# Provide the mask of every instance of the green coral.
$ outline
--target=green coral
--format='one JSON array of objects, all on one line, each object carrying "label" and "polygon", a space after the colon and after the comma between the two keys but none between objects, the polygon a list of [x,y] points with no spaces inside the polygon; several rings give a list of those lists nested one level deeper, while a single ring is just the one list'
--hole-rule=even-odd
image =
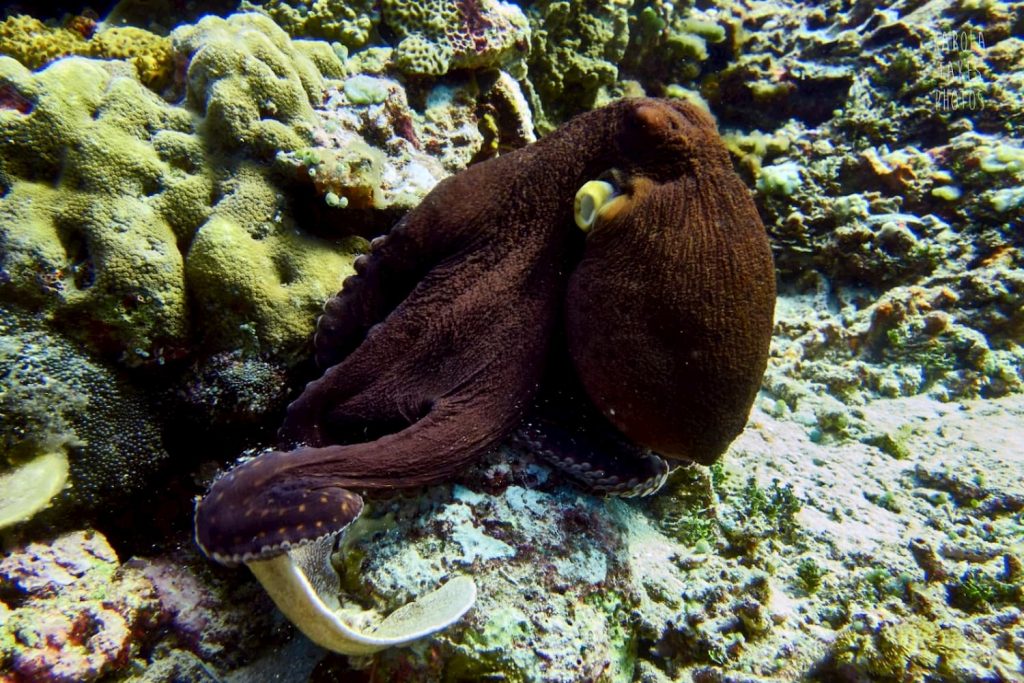
[{"label": "green coral", "polygon": [[758,485],[755,477],[749,477],[743,487],[729,496],[731,504],[723,513],[720,526],[729,542],[742,552],[753,553],[762,541],[778,538],[788,543],[795,542],[800,528],[796,516],[802,506],[790,483],[783,487],[776,478],[766,490]]},{"label": "green coral", "polygon": [[325,43],[291,40],[267,17],[251,14],[222,19],[213,16],[174,32],[174,45],[188,61],[189,103],[202,112],[168,104],[141,85],[128,64],[65,58],[34,75],[11,58],[0,57],[0,82],[19,105],[0,112],[0,304],[38,311],[98,351],[131,366],[190,354],[198,337],[214,352],[250,346],[255,329],[258,351],[293,360],[307,339],[322,301],[338,290],[352,252],[333,242],[300,236],[272,167],[251,161],[272,159],[278,152],[308,148],[316,121],[311,105],[319,103],[325,83],[322,72],[340,74],[341,63]]},{"label": "green coral", "polygon": [[771,195],[792,196],[801,186],[802,182],[800,165],[791,161],[762,167],[756,186],[759,192]]},{"label": "green coral", "polygon": [[67,57],[35,75],[11,58],[0,57],[0,81],[32,105],[29,115],[10,108],[0,111],[0,266],[6,284],[0,286],[0,301],[44,312],[103,351],[123,356],[128,363],[139,362],[187,345],[187,300],[179,242],[186,241],[208,212],[213,186],[191,114],[169,105],[140,84],[127,64]]},{"label": "green coral", "polygon": [[530,40],[530,28],[526,18],[517,6],[497,0],[468,0],[460,2],[445,0],[382,0],[382,20],[399,36],[394,55],[395,66],[409,75],[442,75],[456,68],[513,67],[521,59]]},{"label": "green coral", "polygon": [[827,569],[822,567],[812,558],[808,557],[800,561],[797,566],[796,573],[798,586],[808,595],[815,593],[820,586],[823,578],[828,573]]},{"label": "green coral", "polygon": [[342,245],[304,235],[295,229],[293,222],[287,218],[279,191],[269,180],[262,168],[254,164],[246,164],[239,168],[232,179],[221,186],[227,195],[217,205],[211,218],[198,229],[185,259],[185,273],[200,317],[205,323],[205,342],[208,347],[220,349],[236,348],[253,330],[260,343],[262,352],[275,351],[288,358],[302,350],[322,302],[339,290],[343,279],[350,274],[354,244]]},{"label": "green coral", "polygon": [[379,4],[373,0],[319,0],[291,2],[284,0],[243,0],[238,8],[247,11],[254,10],[264,12],[293,37],[311,37],[338,42],[349,49],[358,49],[372,43],[378,38],[377,29],[380,19]]},{"label": "green coral", "polygon": [[622,60],[628,46],[631,0],[602,0],[592,3],[564,0],[543,0],[532,4],[528,10],[532,33],[529,67],[530,80],[535,88],[534,105],[538,130],[547,133],[561,121],[576,113],[593,107],[602,96],[607,96],[619,77],[618,63]]},{"label": "green coral", "polygon": [[891,599],[903,600],[907,596],[908,586],[913,582],[914,577],[906,573],[899,573],[894,570],[883,567],[876,567],[867,571],[856,580],[856,592],[865,600],[871,602],[879,602]]},{"label": "green coral", "polygon": [[1013,582],[1008,575],[1005,581],[993,576],[978,567],[966,571],[957,579],[951,582],[947,587],[948,598],[951,605],[967,612],[987,612],[993,607],[1008,604],[1024,607],[1024,582]]},{"label": "green coral", "polygon": [[754,477],[749,477],[745,486],[740,493],[740,503],[743,515],[748,518],[762,518],[771,526],[778,529],[779,533],[785,537],[791,537],[799,527],[796,516],[803,505],[794,493],[792,483],[781,487],[778,479],[773,479],[767,490],[760,487]]},{"label": "green coral", "polygon": [[715,509],[718,501],[715,489],[723,483],[726,475],[720,462],[709,468],[679,468],[671,474],[659,494],[648,501],[652,518],[657,520],[662,531],[686,545],[695,548],[708,548],[714,541],[719,527]]},{"label": "green coral", "polygon": [[204,131],[209,141],[227,151],[243,150],[247,153],[269,159],[279,151],[291,151],[310,144],[315,123],[313,107],[321,102],[325,85],[324,77],[341,77],[345,71],[341,61],[326,43],[314,41],[291,41],[285,32],[264,14],[233,14],[226,19],[209,15],[194,25],[179,27],[171,35],[175,51],[189,59],[187,74],[187,102],[205,116]]},{"label": "green coral", "polygon": [[699,77],[701,64],[709,58],[709,44],[723,43],[727,38],[726,28],[715,20],[706,19],[692,11],[686,12],[680,11],[670,3],[655,0],[648,3],[638,3],[637,16],[631,27],[629,45],[621,65],[624,71],[645,81],[664,82],[689,82]]},{"label": "green coral", "polygon": [[959,630],[947,628],[926,617],[911,617],[903,621],[883,621],[873,625],[865,619],[857,620],[841,632],[832,646],[832,653],[835,664],[840,670],[862,672],[874,680],[889,681],[922,680],[938,675],[943,680],[955,680],[956,666],[966,650],[966,643]]}]

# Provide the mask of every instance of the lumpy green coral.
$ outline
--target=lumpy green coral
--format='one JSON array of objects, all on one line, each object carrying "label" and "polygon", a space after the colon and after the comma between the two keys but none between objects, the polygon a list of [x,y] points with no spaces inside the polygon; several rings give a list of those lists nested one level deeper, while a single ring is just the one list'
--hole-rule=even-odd
[{"label": "lumpy green coral", "polygon": [[337,42],[349,49],[359,49],[369,44],[375,39],[380,18],[379,4],[373,0],[319,0],[291,2],[284,0],[243,0],[239,7],[244,10],[258,10],[266,13],[292,36],[313,37]]},{"label": "lumpy green coral", "polygon": [[197,23],[177,28],[171,35],[175,51],[189,59],[187,73],[187,102],[204,116],[204,133],[211,143],[229,150],[243,149],[249,154],[271,157],[279,151],[290,151],[310,143],[314,121],[313,106],[323,100],[324,76],[340,77],[344,70],[339,58],[325,43],[313,41],[291,41],[286,33],[263,14],[232,14],[226,19],[209,15]]},{"label": "lumpy green coral", "polygon": [[185,345],[188,331],[186,294],[179,242],[185,242],[208,212],[213,184],[208,170],[199,160],[203,158],[201,142],[195,136],[195,119],[187,112],[168,105],[141,85],[126,64],[68,57],[35,74],[10,58],[0,57],[0,81],[31,104],[31,112],[0,109],[0,268],[6,276],[0,290],[1,302],[42,310],[100,350],[124,356],[128,362],[141,361]]},{"label": "lumpy green coral", "polygon": [[549,131],[561,120],[576,112],[593,107],[615,84],[619,75],[618,64],[625,54],[628,43],[631,0],[605,0],[591,4],[561,0],[541,0],[530,5],[528,13],[532,29],[531,48],[529,58],[529,77],[535,91],[535,106],[538,128],[543,132]]},{"label": "lumpy green coral", "polygon": [[649,82],[692,81],[700,74],[700,65],[709,58],[709,45],[723,43],[727,36],[726,27],[721,24],[717,18],[705,17],[692,8],[687,11],[680,11],[672,3],[655,1],[638,3],[634,13],[636,17],[631,23],[629,46],[621,65],[624,71],[632,77],[637,77]]},{"label": "lumpy green coral", "polygon": [[34,74],[11,58],[0,57],[0,83],[16,106],[0,110],[0,302],[22,309],[38,310],[97,351],[131,365],[158,363],[190,353],[197,339],[211,351],[233,350],[249,343],[253,329],[261,352],[292,359],[307,339],[320,303],[339,287],[352,251],[335,241],[315,239],[298,233],[278,177],[266,162],[280,152],[308,147],[315,123],[312,106],[321,101],[325,75],[341,73],[341,63],[325,43],[291,40],[264,15],[244,14],[225,19],[210,17],[173,33],[174,47],[188,70],[187,106],[170,105],[142,86],[129,64],[67,57]]},{"label": "lumpy green coral", "polygon": [[338,244],[304,235],[296,230],[291,220],[286,219],[277,190],[256,166],[241,168],[225,189],[229,193],[218,205],[213,215],[196,233],[185,261],[186,276],[200,314],[206,322],[205,345],[214,348],[233,348],[244,328],[253,330],[264,351],[272,350],[298,352],[311,330],[311,322],[322,302],[340,288],[341,282],[350,271],[351,249],[339,248]]}]

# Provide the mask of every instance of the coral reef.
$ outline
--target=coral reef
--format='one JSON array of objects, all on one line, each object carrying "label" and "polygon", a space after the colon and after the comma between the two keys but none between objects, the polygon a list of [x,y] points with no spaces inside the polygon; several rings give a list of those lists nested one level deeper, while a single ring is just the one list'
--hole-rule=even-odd
[{"label": "coral reef", "polygon": [[250,587],[233,585],[191,566],[197,559],[187,553],[156,561],[133,559],[123,563],[103,535],[94,531],[74,531],[52,539],[11,548],[0,562],[0,616],[0,671],[17,679],[81,683],[125,677],[148,681],[191,680],[218,680],[217,670],[226,671],[250,662],[253,653],[275,641],[274,621],[268,600]]},{"label": "coral reef", "polygon": [[121,357],[129,364],[177,354],[187,344],[188,324],[181,242],[186,242],[209,210],[212,182],[190,114],[168,105],[138,82],[128,65],[68,57],[35,74],[10,58],[0,58],[0,80],[31,105],[29,113],[0,109],[0,263],[0,298],[4,303],[42,311],[95,348]]},{"label": "coral reef", "polygon": [[[544,0],[530,4],[527,11],[532,30],[531,47],[528,59],[529,79],[533,89],[532,104],[539,131],[547,133],[570,115],[600,105],[603,99],[610,99],[619,75],[617,66],[624,56],[629,40],[629,11],[633,3],[625,0],[606,0],[593,6],[582,2],[567,2],[563,0]],[[573,97],[566,97],[565,93],[573,93]]]},{"label": "coral reef", "polygon": [[[522,61],[529,46],[530,26],[518,5],[498,0],[385,0],[379,3],[370,2],[348,3],[335,0],[315,0],[311,3],[276,0],[245,1],[240,7],[264,12],[293,36],[318,38],[333,41],[340,53],[370,47],[354,55],[357,59],[365,59],[370,51],[382,49],[382,33],[393,40],[393,49],[387,49],[381,65],[411,77],[440,76],[457,69],[506,68],[522,74]],[[352,73],[366,72],[379,73],[378,69],[368,69],[359,60]]]},{"label": "coral reef", "polygon": [[681,96],[685,89],[681,84],[696,82],[711,54],[708,46],[721,44],[721,52],[726,55],[738,49],[740,29],[739,9],[728,3],[719,3],[711,10],[677,6],[660,0],[637,2],[610,0],[594,3],[571,0],[543,0],[529,3],[527,9],[532,31],[531,49],[528,58],[528,82],[532,85],[531,99],[541,132],[547,132],[570,116],[622,96],[662,95]]},{"label": "coral reef", "polygon": [[412,209],[442,179],[474,162],[532,142],[535,138],[529,108],[517,82],[503,71],[491,79],[450,77],[427,90],[422,112],[411,107],[401,83],[391,79],[361,75],[346,78],[341,87],[328,87],[324,101],[315,111],[318,122],[311,147],[277,155],[277,162],[304,182],[309,182],[328,207],[348,210],[349,221],[365,220],[374,225],[377,219],[366,219],[366,209],[388,212]]},{"label": "coral reef", "polygon": [[243,0],[238,7],[242,10],[254,10],[265,12],[291,36],[312,37],[339,43],[347,49],[356,50],[378,41],[377,29],[380,19],[380,10],[377,2],[370,0],[351,1],[347,0],[314,0],[310,2],[288,2],[284,0]]},{"label": "coral reef", "polygon": [[57,325],[65,325],[93,348],[128,365],[153,364],[187,355],[196,337],[211,351],[232,350],[247,344],[253,328],[261,351],[291,359],[306,340],[320,302],[339,288],[351,256],[336,243],[299,234],[273,171],[251,160],[309,146],[315,121],[312,105],[319,102],[324,84],[320,69],[340,73],[340,62],[324,43],[293,43],[267,18],[252,14],[223,19],[212,17],[173,33],[175,51],[188,63],[189,99],[204,115],[165,103],[140,85],[124,64],[68,58],[34,74],[7,57],[0,61],[0,75],[9,98],[24,105],[1,110],[0,213],[0,300],[15,307],[42,308]]},{"label": "coral reef", "polygon": [[188,60],[187,79],[187,101],[204,115],[204,133],[213,145],[259,157],[270,158],[279,151],[293,151],[309,142],[313,126],[313,106],[321,101],[325,77],[339,77],[344,73],[340,60],[326,43],[314,41],[293,41],[272,21],[259,13],[233,14],[225,19],[209,15],[196,24],[179,27],[171,35],[174,51]]},{"label": "coral reef", "polygon": [[101,535],[77,532],[55,539],[51,544],[35,543],[9,554],[0,563],[0,584],[4,593],[16,595],[18,602],[4,620],[0,637],[0,657],[13,673],[30,680],[73,681],[92,681],[125,666],[137,651],[138,645],[132,633],[153,629],[157,624],[151,588],[135,574],[130,573],[111,581],[117,562],[117,555]]},{"label": "coral reef", "polygon": [[[1020,451],[1024,406],[1024,276],[1022,270],[1024,40],[1019,1],[882,2],[535,0],[516,8],[500,4],[246,0],[247,13],[199,21],[196,10],[225,4],[125,0],[104,24],[79,17],[62,25],[13,15],[1,23],[0,105],[0,522],[36,521],[5,529],[0,574],[0,678],[16,680],[475,680],[568,681],[1017,680],[1024,677],[1024,511]],[[677,469],[657,497],[629,501],[597,499],[563,481],[530,453],[499,448],[458,482],[399,498],[376,498],[341,543],[342,603],[386,613],[455,573],[472,573],[480,588],[478,605],[461,624],[413,647],[355,659],[329,655],[294,633],[247,574],[215,570],[192,552],[190,501],[228,456],[223,443],[266,441],[288,397],[307,376],[301,362],[322,300],[337,290],[365,241],[342,236],[380,234],[446,175],[525,144],[570,116],[624,94],[646,93],[700,101],[715,116],[772,238],[780,285],[772,358],[749,426],[718,466]],[[137,522],[135,532],[81,532],[43,539],[79,503]],[[149,516],[119,502],[142,490],[157,508],[185,509],[168,538],[155,538]],[[196,432],[159,438],[168,417]],[[176,485],[151,487],[152,473],[166,466]],[[156,556],[118,560],[124,542]]]},{"label": "coral reef", "polygon": [[0,22],[0,53],[13,57],[30,69],[36,70],[58,59],[72,55],[125,60],[133,64],[142,83],[159,92],[171,84],[175,66],[169,38],[132,26],[114,26],[98,29],[95,21],[82,17],[62,27],[51,27],[32,17],[23,15],[13,15]]},{"label": "coral reef", "polygon": [[[757,200],[771,232],[783,288],[794,294],[780,310],[775,356],[766,384],[777,398],[795,405],[795,395],[809,389],[854,405],[878,395],[893,396],[927,392],[949,401],[964,396],[996,396],[1021,389],[1020,234],[1009,228],[1019,215],[1020,149],[1012,141],[1019,118],[1008,114],[1021,106],[1014,87],[1015,43],[1005,30],[992,28],[995,15],[958,8],[940,16],[924,10],[900,17],[839,7],[815,8],[789,3],[781,16],[773,3],[756,3],[742,19],[743,39],[736,59],[704,76],[699,87],[722,124],[741,169],[757,189]],[[815,29],[835,25],[844,29],[834,33]],[[955,35],[963,50],[946,39]]]},{"label": "coral reef", "polygon": [[519,6],[499,0],[384,0],[381,4],[382,19],[397,35],[394,58],[398,70],[411,75],[443,75],[454,68],[508,67],[521,59],[526,51],[530,37],[529,25]]},{"label": "coral reef", "polygon": [[[113,497],[130,495],[145,489],[151,476],[168,459],[154,412],[142,393],[57,333],[38,325],[26,316],[14,316],[4,311],[0,318],[0,376],[4,388],[0,393],[0,416],[4,417],[0,431],[0,448],[4,468],[22,468],[34,464],[38,467],[49,454],[60,454],[64,465],[57,462],[46,469],[52,474],[33,480],[39,493],[56,488],[54,467],[64,467],[72,485],[62,493],[59,502],[94,508]],[[20,495],[31,495],[32,491],[21,491]]]},{"label": "coral reef", "polygon": [[342,281],[351,271],[353,243],[312,237],[295,229],[293,219],[285,213],[283,197],[264,169],[254,164],[243,164],[237,168],[234,176],[221,185],[224,196],[192,239],[184,264],[185,277],[194,296],[195,315],[204,322],[203,345],[213,351],[253,348],[253,339],[259,352],[271,354],[292,362],[307,342],[316,313],[324,300],[340,287]]}]

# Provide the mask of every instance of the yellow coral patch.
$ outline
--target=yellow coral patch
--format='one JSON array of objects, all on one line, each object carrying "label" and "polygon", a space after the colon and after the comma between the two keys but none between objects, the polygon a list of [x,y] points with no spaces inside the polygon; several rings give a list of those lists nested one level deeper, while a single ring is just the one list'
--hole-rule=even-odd
[{"label": "yellow coral patch", "polygon": [[36,70],[60,58],[73,55],[94,57],[104,59],[122,59],[132,62],[141,81],[150,88],[159,90],[169,85],[173,70],[172,52],[170,39],[136,27],[113,27],[98,32],[89,40],[70,28],[49,26],[31,16],[11,16],[0,23],[0,54],[7,54],[31,69]]},{"label": "yellow coral patch", "polygon": [[16,467],[0,476],[0,528],[31,518],[34,514],[46,507],[49,503],[64,487],[68,474],[68,458],[62,451],[41,455],[26,463]]}]

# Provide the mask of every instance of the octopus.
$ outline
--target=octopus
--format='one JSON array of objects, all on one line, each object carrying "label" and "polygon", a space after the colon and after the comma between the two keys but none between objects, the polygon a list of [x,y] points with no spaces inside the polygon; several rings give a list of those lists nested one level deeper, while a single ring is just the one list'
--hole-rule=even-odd
[{"label": "octopus", "polygon": [[280,434],[282,447],[250,459],[216,480],[196,508],[196,539],[206,555],[225,565],[258,563],[337,535],[362,512],[361,491],[424,486],[452,480],[484,452],[511,435],[595,492],[628,496],[656,491],[672,462],[713,463],[743,429],[765,370],[775,302],[774,266],[766,233],[747,188],[737,176],[710,115],[680,100],[624,99],[576,117],[537,143],[472,166],[438,184],[419,205],[354,261],[355,273],[325,305],[312,346],[322,372],[289,407]]}]

